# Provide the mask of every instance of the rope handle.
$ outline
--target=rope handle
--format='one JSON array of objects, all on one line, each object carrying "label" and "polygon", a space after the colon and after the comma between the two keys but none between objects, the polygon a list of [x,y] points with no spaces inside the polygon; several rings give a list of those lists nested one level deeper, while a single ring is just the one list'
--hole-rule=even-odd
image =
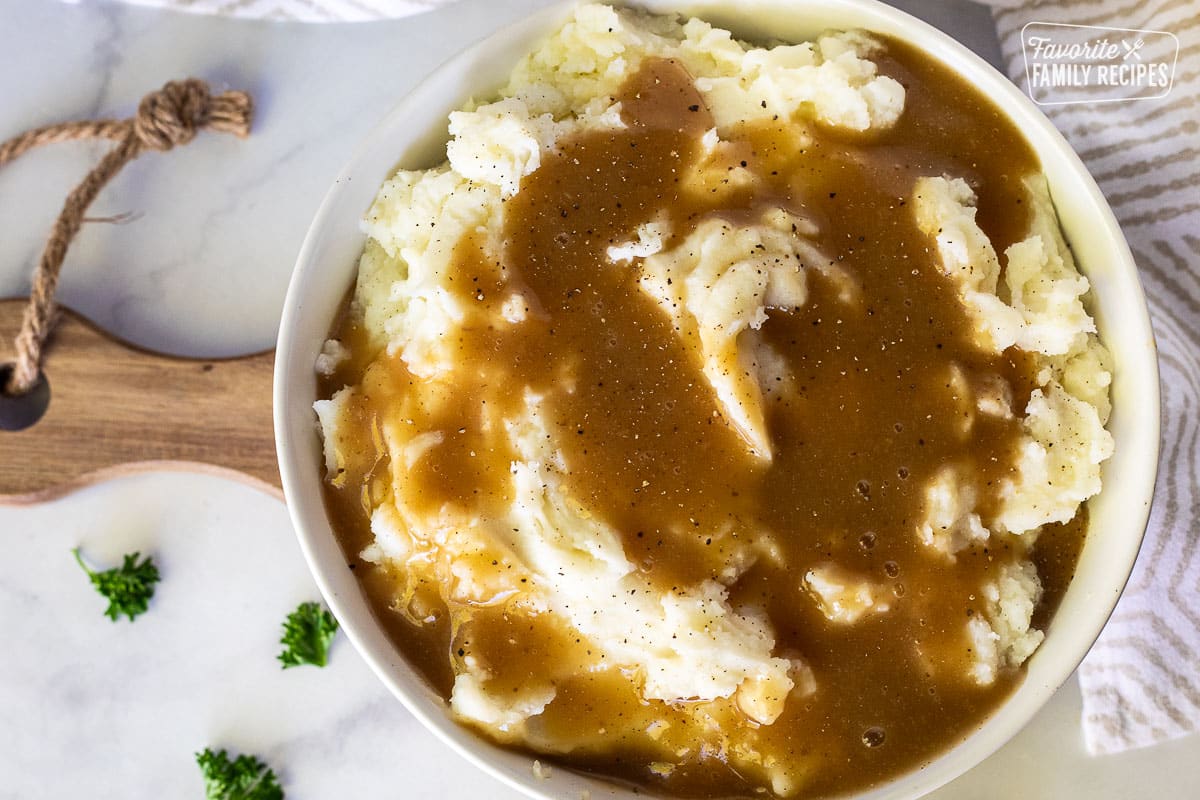
[{"label": "rope handle", "polygon": [[135,116],[124,120],[76,121],[34,129],[0,143],[0,166],[41,145],[67,141],[105,138],[118,142],[68,196],[48,238],[33,278],[30,296],[15,343],[16,361],[0,371],[6,379],[0,387],[0,396],[19,397],[39,388],[44,347],[58,317],[54,296],[67,248],[80,229],[88,208],[102,189],[128,163],[147,150],[167,151],[190,142],[201,128],[230,133],[243,138],[249,134],[253,112],[252,98],[245,92],[229,91],[213,96],[206,81],[191,78],[181,81],[172,81],[142,98]]}]

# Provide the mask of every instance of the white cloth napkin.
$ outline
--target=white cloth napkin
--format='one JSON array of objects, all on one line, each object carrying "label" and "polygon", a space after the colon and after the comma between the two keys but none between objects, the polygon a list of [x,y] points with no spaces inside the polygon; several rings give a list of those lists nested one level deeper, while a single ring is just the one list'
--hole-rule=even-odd
[{"label": "white cloth napkin", "polygon": [[[1113,0],[1055,3],[991,0],[1009,76],[1028,92],[1021,28],[1033,21],[1173,32],[1180,43],[1173,87],[1161,100],[1047,106],[1043,109],[1087,164],[1121,223],[1140,270],[1159,349],[1163,406],[1160,470],[1148,532],[1131,580],[1112,618],[1078,672],[1083,696],[1083,729],[1086,745],[1093,754],[1114,753],[1182,736],[1200,729],[1200,491],[1197,486],[1200,463],[1200,77],[1200,0],[1151,0],[1135,3]],[[1115,32],[1114,37],[1136,41],[1136,36]]]},{"label": "white cloth napkin", "polygon": [[124,0],[139,5],[168,8],[192,13],[211,14],[244,18],[300,22],[355,22],[402,17],[424,12],[454,0]]},{"label": "white cloth napkin", "polygon": [[[1200,496],[1197,486],[1200,461],[1200,197],[1200,0],[1077,0],[1062,3],[1037,0],[986,0],[992,7],[1010,77],[1028,91],[1021,30],[1029,21],[1171,31],[1180,40],[1174,85],[1166,97],[1156,100],[1045,106],[1046,113],[1085,161],[1121,222],[1141,271],[1159,347],[1163,402],[1163,443],[1158,484],[1147,538],[1128,587],[1111,621],[1078,672],[1083,693],[1083,727],[1086,744],[1093,753],[1111,753],[1152,744],[1196,731],[1200,725]],[[398,17],[425,11],[454,0],[128,0],[137,3],[202,13],[311,22],[352,21]]]}]

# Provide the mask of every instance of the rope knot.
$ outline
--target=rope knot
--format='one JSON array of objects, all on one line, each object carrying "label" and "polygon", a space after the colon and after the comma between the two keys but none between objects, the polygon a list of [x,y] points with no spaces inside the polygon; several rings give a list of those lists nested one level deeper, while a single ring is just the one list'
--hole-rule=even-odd
[{"label": "rope knot", "polygon": [[191,78],[183,81],[172,81],[143,98],[133,121],[133,131],[142,148],[164,151],[191,141],[199,130],[206,127],[244,137],[249,133],[252,106],[249,96],[241,92],[226,92],[213,97],[206,82]]},{"label": "rope knot", "polygon": [[119,142],[69,194],[49,236],[38,265],[16,345],[16,359],[11,367],[0,365],[0,400],[25,395],[38,387],[43,350],[55,321],[54,291],[69,244],[82,225],[86,211],[102,188],[128,163],[146,149],[166,151],[191,141],[201,128],[247,137],[253,112],[252,98],[244,92],[229,91],[213,96],[206,82],[194,78],[170,82],[142,99],[134,119],[65,123],[37,128],[0,143],[0,166],[35,147],[54,142],[105,137]]}]

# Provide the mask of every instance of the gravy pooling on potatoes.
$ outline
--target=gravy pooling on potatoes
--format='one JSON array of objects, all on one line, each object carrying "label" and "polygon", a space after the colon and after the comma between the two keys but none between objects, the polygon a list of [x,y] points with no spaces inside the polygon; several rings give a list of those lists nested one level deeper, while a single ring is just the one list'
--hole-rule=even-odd
[{"label": "gravy pooling on potatoes", "polygon": [[[780,653],[798,652],[811,668],[818,691],[789,700],[780,718],[747,734],[758,749],[807,766],[801,797],[849,792],[921,765],[971,732],[1013,690],[1020,673],[1005,670],[990,687],[962,682],[972,654],[955,649],[965,620],[982,608],[977,588],[1029,547],[998,533],[950,561],[920,544],[912,530],[921,515],[922,487],[947,462],[974,465],[984,517],[1014,466],[1021,419],[978,415],[969,438],[960,434],[961,407],[946,386],[947,364],[956,363],[969,379],[1003,378],[1019,411],[1035,385],[1033,361],[1020,351],[985,354],[932,245],[904,208],[918,176],[964,176],[979,198],[978,222],[999,252],[1022,238],[1029,227],[1023,176],[1041,169],[1027,142],[999,110],[950,70],[898,41],[873,59],[906,88],[906,109],[893,129],[867,135],[839,134],[816,125],[805,143],[785,123],[745,125],[725,138],[736,143],[734,162],[760,179],[745,188],[714,187],[711,202],[679,188],[696,163],[713,120],[686,70],[669,59],[648,59],[619,97],[627,129],[579,133],[547,155],[505,205],[503,258],[498,262],[474,239],[459,243],[453,268],[456,290],[480,312],[462,325],[453,403],[416,427],[449,432],[443,442],[407,472],[429,510],[450,502],[486,512],[512,503],[510,445],[482,422],[487,414],[520,415],[524,387],[539,393],[572,496],[618,532],[630,560],[663,589],[718,576],[729,540],[769,528],[782,552],[777,563],[762,558],[731,586],[730,604],[765,609]],[[652,769],[635,735],[665,717],[683,731],[690,722],[663,703],[646,703],[571,632],[499,606],[476,610],[467,636],[429,591],[432,624],[414,625],[394,611],[395,576],[357,556],[371,540],[365,499],[384,470],[377,465],[327,489],[327,502],[345,553],[398,647],[448,696],[454,659],[478,658],[504,686],[551,672],[559,692],[535,721],[539,737],[575,747],[561,762],[685,796],[716,797],[753,793],[753,786],[715,754],[690,753],[671,768]],[[639,263],[614,264],[605,253],[643,222],[666,218],[670,248],[714,210],[736,223],[778,206],[817,223],[816,246],[854,280],[856,302],[844,302],[843,285],[815,268],[807,271],[808,302],[798,309],[772,310],[761,335],[786,361],[763,400],[774,459],[758,459],[723,418],[694,353],[656,302],[638,287]],[[368,387],[360,449],[372,452],[370,415],[401,400],[415,380],[400,360],[369,352],[352,313],[333,334],[353,356],[322,383],[322,396],[359,381]],[[832,563],[891,587],[890,610],[847,626],[826,619],[801,581],[810,568]],[[1084,508],[1071,523],[1043,533],[1033,553],[1046,591],[1037,619],[1045,624],[1071,575],[1087,523]],[[515,286],[526,301],[526,321],[514,327],[489,323]],[[492,385],[497,364],[506,374],[506,388]],[[936,669],[912,656],[915,648],[930,655]]]}]

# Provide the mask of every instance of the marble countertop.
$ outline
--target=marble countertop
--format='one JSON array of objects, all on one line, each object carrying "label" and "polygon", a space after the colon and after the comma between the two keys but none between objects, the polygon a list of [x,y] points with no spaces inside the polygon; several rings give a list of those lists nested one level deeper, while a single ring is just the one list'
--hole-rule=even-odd
[{"label": "marble countertop", "polygon": [[[257,753],[277,768],[290,798],[517,798],[517,794],[466,763],[420,726],[372,675],[343,636],[336,641],[329,668],[280,671],[274,658],[282,619],[299,601],[318,598],[279,500],[223,478],[176,473],[122,477],[38,506],[0,507],[0,625],[9,649],[0,666],[0,798],[201,798],[203,789],[192,755],[207,746]],[[100,2],[81,4],[0,0],[0,140],[35,125],[81,117],[127,116],[141,95],[169,79],[192,75],[255,94],[259,114],[250,140],[206,135],[174,154],[148,154],[126,169],[103,193],[90,215],[133,214],[128,224],[87,224],[66,261],[60,296],[64,303],[129,341],[157,350],[212,358],[271,348],[293,259],[327,186],[357,143],[407,89],[454,52],[543,4],[542,0],[469,0],[416,17],[378,23],[318,26],[226,20]],[[1086,757],[1079,732],[1080,691],[1072,679],[1023,733],[981,766],[933,796],[940,800],[1184,797],[1200,784],[1200,737],[1100,760]],[[46,148],[0,170],[0,297],[22,296],[48,228],[67,192],[92,165],[104,145],[73,143]],[[150,612],[135,623],[112,623],[69,553],[77,545],[96,563],[113,563],[129,549],[155,553],[165,576]],[[968,6],[947,16],[944,2],[900,4],[951,23],[951,32],[994,61],[995,45],[986,11]]]}]

